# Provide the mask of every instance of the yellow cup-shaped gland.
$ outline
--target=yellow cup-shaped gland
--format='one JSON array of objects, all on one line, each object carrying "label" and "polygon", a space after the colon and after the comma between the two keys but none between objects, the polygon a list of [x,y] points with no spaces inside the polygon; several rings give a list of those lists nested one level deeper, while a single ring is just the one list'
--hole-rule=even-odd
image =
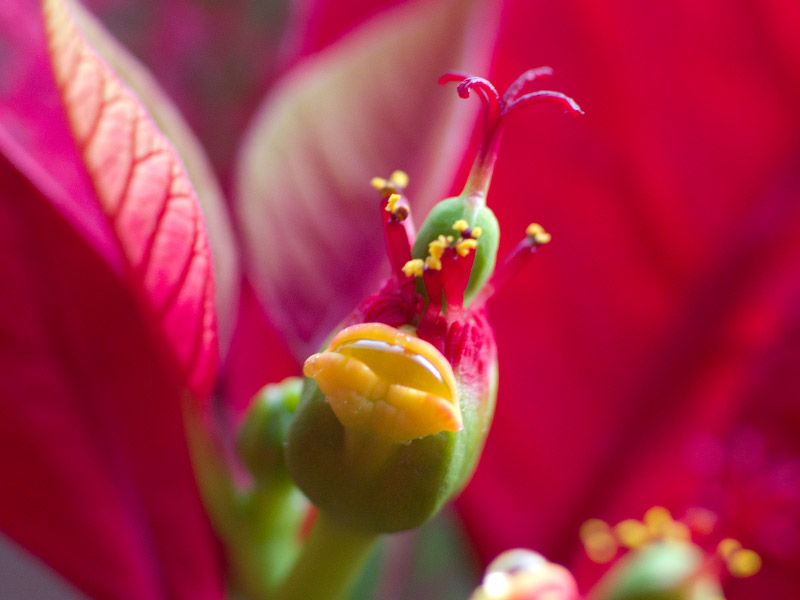
[{"label": "yellow cup-shaped gland", "polygon": [[304,375],[315,380],[337,418],[346,429],[380,435],[394,442],[406,442],[444,431],[457,432],[462,425],[456,381],[451,366],[437,349],[425,341],[384,324],[368,323],[348,327],[335,336],[326,351],[311,356],[304,364]]}]

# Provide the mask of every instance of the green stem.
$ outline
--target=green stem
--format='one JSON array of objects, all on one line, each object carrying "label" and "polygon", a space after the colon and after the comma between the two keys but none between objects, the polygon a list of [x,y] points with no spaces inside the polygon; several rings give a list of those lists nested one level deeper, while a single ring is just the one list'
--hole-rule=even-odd
[{"label": "green stem", "polygon": [[298,552],[297,532],[304,510],[304,500],[289,480],[283,481],[277,478],[270,486],[258,486],[243,498],[239,521],[228,542],[228,549],[237,589],[248,598],[257,599],[265,597],[285,576]]},{"label": "green stem", "polygon": [[301,555],[287,578],[270,600],[341,600],[351,588],[365,561],[378,538],[378,534],[354,530],[333,521],[325,514],[320,512],[311,533],[302,550]]}]

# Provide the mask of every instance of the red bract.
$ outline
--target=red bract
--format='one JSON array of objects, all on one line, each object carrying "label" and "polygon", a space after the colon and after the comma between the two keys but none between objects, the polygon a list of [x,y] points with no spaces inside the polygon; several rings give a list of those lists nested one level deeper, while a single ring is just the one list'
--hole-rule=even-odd
[{"label": "red bract", "polygon": [[[765,558],[761,574],[730,586],[729,598],[797,596],[800,535],[792,466],[800,455],[800,379],[796,374],[800,320],[799,106],[798,10],[792,2],[672,3],[665,5],[627,1],[504,2],[501,25],[470,10],[499,11],[494,4],[437,3],[437,19],[401,2],[303,2],[277,19],[283,29],[266,41],[267,21],[249,19],[251,3],[141,3],[94,0],[90,3],[151,67],[206,144],[240,234],[235,242],[207,162],[151,85],[115,53],[113,62],[177,146],[206,213],[215,262],[223,360],[219,399],[236,414],[260,385],[298,368],[281,343],[303,359],[381,279],[380,231],[374,225],[368,177],[401,168],[410,174],[419,216],[453,184],[452,165],[464,152],[465,123],[452,123],[448,116],[466,109],[434,80],[451,68],[485,74],[502,87],[532,65],[551,64],[561,88],[580,102],[588,117],[565,121],[556,109],[513,117],[494,174],[491,205],[502,223],[542,222],[554,238],[533,272],[516,278],[488,305],[498,338],[500,388],[496,420],[478,473],[458,506],[484,559],[510,547],[527,545],[566,565],[576,558],[583,588],[594,578],[577,547],[579,525],[592,516],[616,522],[661,504],[678,513],[697,504],[718,511],[724,527]],[[108,220],[88,163],[76,148],[50,68],[36,2],[0,1],[0,236],[2,243],[0,443],[3,451],[0,527],[82,589],[97,597],[221,597],[223,570],[191,476],[179,401],[190,387],[202,398],[213,370],[186,357],[181,325],[171,329],[153,317],[155,292],[132,258],[141,247],[124,241],[129,231]],[[741,439],[759,439],[766,457],[760,464],[731,467]],[[244,151],[239,143],[262,95],[271,91]],[[209,305],[192,293],[189,324],[210,317]],[[488,74],[482,64],[496,35],[499,40]],[[168,275],[192,262],[166,257]],[[358,32],[354,26],[373,14],[383,19]],[[517,239],[507,234],[499,252],[506,255]],[[140,29],[128,25],[130,13],[141,17]],[[396,3],[406,17],[386,12]]]},{"label": "red bract", "polygon": [[[579,100],[588,117],[569,123],[543,117],[520,119],[507,132],[492,188],[500,221],[522,220],[532,209],[554,238],[531,277],[519,277],[490,306],[497,334],[501,373],[497,415],[480,468],[459,505],[486,560],[507,547],[526,545],[567,564],[576,552],[576,531],[587,517],[622,519],[640,515],[650,506],[663,503],[677,512],[695,504],[708,505],[709,486],[685,458],[704,438],[724,446],[744,424],[758,429],[775,463],[797,460],[800,450],[797,357],[800,281],[798,143],[797,47],[780,34],[798,13],[789,3],[663,4],[572,2],[551,4],[510,2],[492,78],[508,82],[531,61],[555,66],[562,89]],[[761,574],[730,586],[729,598],[797,594],[800,535],[796,499],[792,509],[761,522],[762,532],[743,541],[761,552],[766,563]],[[760,539],[776,529],[783,531],[779,545]],[[741,515],[725,526],[736,529],[745,525]],[[762,486],[761,498],[774,494]]]},{"label": "red bract", "polygon": [[[180,399],[198,403],[207,399],[216,371],[216,329],[210,256],[197,200],[175,153],[131,95],[79,37],[58,3],[45,3],[46,17],[24,6],[5,3],[0,27],[15,51],[4,56],[3,121],[0,129],[3,244],[2,478],[6,487],[0,510],[2,528],[93,596],[142,598],[177,597],[217,598],[222,592],[221,567],[214,539],[198,496],[185,447]],[[164,573],[193,574],[174,578]]]},{"label": "red bract", "polygon": [[[289,370],[287,358],[263,337],[252,344],[247,336],[270,331],[253,302],[249,284],[240,281],[235,248],[208,161],[154,80],[75,6],[80,35],[59,17],[50,20],[48,37],[39,4],[13,0],[0,6],[2,84],[0,92],[4,261],[3,332],[2,411],[4,458],[0,465],[7,489],[0,504],[0,527],[92,597],[213,598],[223,595],[223,567],[191,474],[181,411],[187,405],[205,407],[217,368],[214,314],[207,241],[194,195],[202,202],[214,256],[222,347],[235,396],[229,404],[235,408],[276,372]],[[348,225],[361,214],[359,198],[372,198],[364,173],[382,172],[399,163],[411,169],[432,155],[444,168],[427,182],[431,189],[440,188],[462,145],[443,142],[452,135],[462,139],[468,130],[448,120],[448,102],[437,101],[435,84],[392,101],[395,92],[388,84],[365,96],[364,77],[386,66],[388,79],[405,74],[415,61],[431,70],[431,81],[449,67],[480,70],[488,37],[475,37],[471,3],[438,3],[426,45],[408,35],[410,25],[425,21],[426,7],[388,16],[341,43],[329,57],[295,75],[266,110],[281,104],[290,112],[300,101],[350,109],[369,133],[383,125],[408,132],[377,151],[352,147],[361,134],[334,118],[319,123],[351,151],[335,150],[334,158],[353,157],[352,170],[326,163],[311,170],[328,200],[317,208],[332,209]],[[303,134],[274,137],[266,120],[259,141],[286,143],[303,165],[315,139],[324,138],[313,126]],[[278,236],[251,229],[250,257],[283,254],[282,267],[297,269]],[[344,73],[344,88],[335,99],[313,93],[317,78]],[[378,232],[362,246],[346,247],[340,257],[342,265],[380,239]],[[239,192],[239,206],[276,201],[273,197]],[[151,115],[178,150],[195,187],[189,186],[178,157],[151,121]],[[304,342],[292,322],[278,319],[293,344]],[[242,113],[231,115],[237,138],[249,113],[246,100]],[[256,351],[269,358],[237,381]],[[377,258],[363,274],[367,289],[379,276]],[[281,187],[279,202],[294,203],[298,194]],[[410,126],[424,115],[432,127],[417,132]],[[227,352],[235,322],[240,326],[231,352]],[[283,279],[301,295],[312,287],[295,288],[292,277]],[[323,256],[320,246],[309,246],[309,256]],[[241,320],[235,297],[243,286]],[[180,33],[185,36],[189,23],[178,18]],[[318,32],[335,37],[328,22]],[[324,336],[321,326],[312,324],[312,335]],[[168,63],[169,53],[157,53],[156,60]],[[49,3],[49,10],[61,11],[61,3]],[[353,24],[339,22],[341,34]],[[229,148],[223,160],[234,161]],[[343,301],[338,311],[353,308]]]}]

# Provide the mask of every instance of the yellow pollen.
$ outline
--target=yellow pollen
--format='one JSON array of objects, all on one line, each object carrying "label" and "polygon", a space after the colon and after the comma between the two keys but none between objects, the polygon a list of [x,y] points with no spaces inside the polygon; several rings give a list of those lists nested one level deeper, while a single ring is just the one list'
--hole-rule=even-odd
[{"label": "yellow pollen", "polygon": [[543,245],[549,243],[551,240],[551,235],[545,231],[543,227],[537,223],[531,223],[526,229],[526,236],[532,239],[538,245]]},{"label": "yellow pollen", "polygon": [[462,234],[465,230],[469,229],[469,225],[467,221],[463,219],[459,219],[453,223],[452,229]]},{"label": "yellow pollen", "polygon": [[400,194],[394,193],[389,196],[385,210],[390,213],[395,214],[397,209],[397,204],[401,198]]},{"label": "yellow pollen", "polygon": [[617,542],[608,524],[601,520],[597,519],[591,519],[584,522],[580,529],[579,535],[588,556],[592,561],[599,563],[606,563],[611,561],[616,554],[618,547]]},{"label": "yellow pollen", "polygon": [[393,186],[397,189],[401,190],[407,187],[409,183],[409,177],[405,172],[400,170],[395,170],[390,176],[390,181]]},{"label": "yellow pollen", "polygon": [[646,525],[639,521],[634,519],[629,519],[621,522],[613,528],[621,545],[631,549],[639,548],[650,540],[648,530]]},{"label": "yellow pollen", "polygon": [[734,553],[742,549],[742,544],[737,540],[730,538],[725,538],[718,543],[717,550],[718,554],[727,562]]},{"label": "yellow pollen", "polygon": [[674,523],[671,514],[666,508],[657,506],[648,510],[645,514],[643,520],[651,536],[661,538],[666,538]]},{"label": "yellow pollen", "polygon": [[726,562],[730,572],[734,577],[741,578],[745,578],[754,575],[760,571],[762,563],[761,557],[755,551],[746,549],[740,549],[732,554]]},{"label": "yellow pollen", "polygon": [[691,541],[691,532],[689,527],[685,524],[681,522],[674,521],[665,534],[666,539],[681,541]]},{"label": "yellow pollen", "polygon": [[477,240],[472,238],[468,239],[464,239],[458,242],[455,247],[457,252],[459,256],[464,257],[468,255],[471,250],[475,250],[478,244]]},{"label": "yellow pollen", "polygon": [[424,264],[423,260],[419,259],[414,259],[405,263],[405,264],[402,268],[403,273],[408,277],[422,277]]},{"label": "yellow pollen", "polygon": [[440,258],[433,255],[429,255],[425,260],[424,264],[426,268],[434,270],[441,270],[442,264]]},{"label": "yellow pollen", "polygon": [[378,177],[373,177],[370,183],[372,187],[378,190],[382,190],[386,188],[388,183],[384,178]]},{"label": "yellow pollen", "polygon": [[441,235],[436,239],[429,243],[429,254],[437,258],[441,257],[443,253],[445,248],[449,247],[449,240],[445,236]]},{"label": "yellow pollen", "polygon": [[470,236],[474,239],[478,239],[481,236],[482,232],[482,228],[479,226],[477,226],[472,229],[472,236]]},{"label": "yellow pollen", "polygon": [[441,261],[441,257],[444,251],[450,244],[453,237],[441,235],[438,238],[430,242],[428,248],[429,254],[425,261],[425,266],[435,270],[441,270],[442,266]]}]

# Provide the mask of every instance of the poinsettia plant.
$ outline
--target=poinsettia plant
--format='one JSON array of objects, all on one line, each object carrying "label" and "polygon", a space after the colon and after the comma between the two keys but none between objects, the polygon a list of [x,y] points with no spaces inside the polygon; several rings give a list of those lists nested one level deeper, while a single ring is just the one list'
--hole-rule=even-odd
[{"label": "poinsettia plant", "polygon": [[[544,111],[545,117],[514,116],[488,203],[501,223],[527,224],[535,213],[559,239],[535,273],[511,279],[488,305],[497,338],[501,374],[497,420],[476,476],[458,504],[467,529],[485,561],[513,545],[532,547],[573,568],[584,591],[612,564],[590,597],[719,597],[722,580],[731,599],[754,594],[791,595],[798,558],[797,381],[791,366],[796,281],[793,149],[796,47],[779,3],[718,15],[693,6],[648,8],[578,2],[557,7],[517,2],[372,3],[313,3],[314,7],[167,3],[132,9],[124,1],[88,3],[149,65],[203,140],[205,151],[155,80],[79,4],[6,1],[0,9],[0,195],[4,246],[2,307],[2,531],[91,597],[221,597],[235,589],[255,597],[266,590],[303,597],[332,588],[372,543],[363,530],[392,530],[417,524],[460,488],[473,466],[484,432],[465,450],[460,433],[485,428],[486,414],[470,413],[470,398],[492,397],[494,344],[482,331],[493,233],[464,200],[435,209],[414,240],[408,213],[418,220],[459,181],[458,164],[469,165],[469,113],[434,81],[453,67],[509,83],[534,63],[552,63],[591,116],[578,124]],[[573,576],[537,555],[518,552],[492,564],[475,598],[578,597]],[[330,469],[344,468],[351,482],[383,472],[387,481],[402,479],[390,467],[427,438],[440,440],[437,456],[455,457],[424,468],[447,483],[424,501],[375,503],[377,487],[335,488]],[[380,372],[388,348],[401,348],[448,386],[418,378],[417,394],[390,397],[413,408],[401,421],[362,417],[388,399],[359,376],[339,372],[358,363]],[[306,508],[289,474],[324,512],[320,521],[344,562],[305,560],[319,534],[299,550]],[[523,257],[547,238],[535,227],[516,251],[513,233],[500,239],[499,256]],[[489,130],[498,109],[489,87],[475,79],[463,85],[486,100]],[[386,275],[379,221],[383,220],[393,275],[388,287],[362,304]],[[303,392],[294,381],[255,394],[263,385],[297,373],[311,355]],[[399,168],[412,175],[407,199],[400,174],[369,187],[369,177]],[[324,451],[326,434],[350,430],[339,456]],[[755,64],[760,94],[740,74],[739,52]],[[283,435],[299,400],[299,415],[289,432],[288,471],[283,469]],[[298,551],[307,570],[286,578]],[[664,504],[676,517],[648,511],[648,507]],[[478,332],[464,346],[454,331]],[[466,189],[480,189],[480,167]],[[363,439],[377,426],[382,437]]]}]

